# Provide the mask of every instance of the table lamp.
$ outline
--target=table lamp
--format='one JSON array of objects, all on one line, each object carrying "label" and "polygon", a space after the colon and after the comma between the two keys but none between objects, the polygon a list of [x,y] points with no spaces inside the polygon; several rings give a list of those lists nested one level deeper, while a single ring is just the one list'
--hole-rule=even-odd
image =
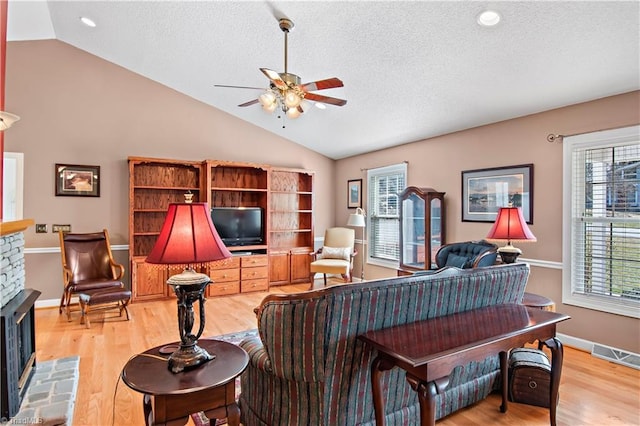
[{"label": "table lamp", "polygon": [[528,227],[520,207],[500,207],[495,223],[486,238],[489,240],[506,240],[508,244],[498,249],[501,258],[504,263],[514,263],[522,251],[512,245],[512,241],[528,241],[533,242],[537,241],[535,237]]},{"label": "table lamp", "polygon": [[350,214],[347,222],[347,226],[358,227],[362,227],[362,248],[361,277],[361,281],[364,281],[364,270],[365,252],[364,252],[366,220],[365,219],[366,214],[364,210],[358,207],[355,213]]},{"label": "table lamp", "polygon": [[[211,360],[215,357],[198,346],[197,341],[205,328],[204,291],[211,281],[208,275],[196,272],[192,267],[208,262],[229,258],[231,254],[222,242],[212,222],[207,203],[170,203],[167,215],[155,245],[146,259],[146,263],[159,264],[184,264],[187,268],[181,273],[170,277],[167,282],[174,290],[177,297],[178,321],[180,336],[180,345],[168,358],[168,367],[174,373],[193,368]],[[191,332],[194,325],[194,312],[193,305],[195,301],[199,302],[199,330],[195,335]]]}]

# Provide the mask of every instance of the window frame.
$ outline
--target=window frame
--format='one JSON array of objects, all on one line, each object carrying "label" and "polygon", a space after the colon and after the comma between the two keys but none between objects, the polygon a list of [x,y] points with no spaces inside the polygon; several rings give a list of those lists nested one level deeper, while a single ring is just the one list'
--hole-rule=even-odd
[{"label": "window frame", "polygon": [[[640,143],[640,125],[578,135],[563,138],[563,221],[562,225],[563,233],[563,257],[562,302],[566,304],[640,319],[640,301],[635,300],[595,294],[588,294],[577,290],[573,278],[574,271],[583,260],[573,258],[574,235],[573,231],[574,219],[573,205],[574,193],[580,188],[574,188],[573,183],[574,174],[573,165],[573,152],[578,151],[584,151],[588,149],[610,148],[628,145],[633,142]],[[616,222],[615,218],[609,222]],[[581,162],[582,167],[586,162]]]},{"label": "window frame", "polygon": [[398,194],[407,187],[407,162],[386,166],[367,170],[367,206],[368,210],[367,219],[367,238],[368,240],[366,258],[367,263],[383,267],[397,269],[399,266],[399,228],[400,224],[399,205],[396,219],[398,226],[398,238],[397,242],[398,246],[398,257],[394,261],[372,256],[372,248],[376,244],[374,239],[372,222],[375,210],[374,205],[374,193],[375,185],[372,184],[372,180],[383,175],[387,176],[391,174],[401,175],[404,181],[403,185]]}]

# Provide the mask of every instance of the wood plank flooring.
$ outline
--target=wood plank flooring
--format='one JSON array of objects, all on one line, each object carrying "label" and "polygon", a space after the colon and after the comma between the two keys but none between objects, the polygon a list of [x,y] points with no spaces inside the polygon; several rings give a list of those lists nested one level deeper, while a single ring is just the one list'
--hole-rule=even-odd
[{"label": "wood plank flooring", "polygon": [[[124,321],[108,312],[93,314],[90,329],[80,325],[77,313],[72,322],[67,322],[65,315],[58,315],[58,309],[40,309],[36,311],[37,358],[39,362],[72,355],[80,355],[80,378],[73,424],[77,426],[144,425],[141,394],[131,390],[119,380],[121,370],[130,357],[151,347],[178,340],[177,312],[174,300],[136,303],[129,306],[131,321]],[[640,425],[640,371],[595,358],[587,353],[566,347],[558,410],[558,425]],[[499,412],[500,397],[493,393],[488,399],[439,421],[441,426],[466,425],[548,425],[549,418],[547,409],[510,402],[508,412],[503,414]],[[203,335],[208,337],[257,327],[254,309],[265,296],[265,292],[208,299],[206,303],[206,326]],[[272,292],[287,293],[307,290],[307,284],[272,288]]]}]

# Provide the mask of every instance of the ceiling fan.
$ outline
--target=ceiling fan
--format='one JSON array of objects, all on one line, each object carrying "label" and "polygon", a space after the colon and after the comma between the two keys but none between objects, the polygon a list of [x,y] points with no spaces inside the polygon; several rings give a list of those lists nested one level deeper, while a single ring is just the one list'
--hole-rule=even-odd
[{"label": "ceiling fan", "polygon": [[[301,84],[301,78],[297,75],[288,72],[288,34],[294,27],[294,23],[286,18],[279,18],[279,26],[284,34],[284,73],[279,73],[266,68],[259,68],[270,81],[269,88],[257,98],[238,105],[240,107],[245,107],[259,103],[266,112],[282,111],[290,118],[298,118],[309,106],[308,100],[318,103],[342,106],[346,104],[347,100],[317,94],[312,91],[343,87],[343,82],[337,77]],[[264,88],[240,86],[214,85],[218,87],[266,90]]]}]

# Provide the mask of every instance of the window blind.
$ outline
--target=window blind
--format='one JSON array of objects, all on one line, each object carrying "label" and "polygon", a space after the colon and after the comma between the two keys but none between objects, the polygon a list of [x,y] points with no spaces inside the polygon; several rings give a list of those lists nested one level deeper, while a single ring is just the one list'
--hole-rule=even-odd
[{"label": "window blind", "polygon": [[570,139],[565,154],[565,161],[570,160],[570,174],[568,191],[570,195],[570,274],[571,279],[563,290],[563,302],[566,294],[567,301],[587,307],[625,315],[638,316],[640,307],[640,137],[632,131],[625,139],[602,131],[587,138]]},{"label": "window blind", "polygon": [[405,188],[406,176],[406,163],[368,170],[368,204],[369,212],[368,216],[369,242],[369,250],[368,254],[369,260],[374,260],[397,263],[399,259],[399,194]]}]

